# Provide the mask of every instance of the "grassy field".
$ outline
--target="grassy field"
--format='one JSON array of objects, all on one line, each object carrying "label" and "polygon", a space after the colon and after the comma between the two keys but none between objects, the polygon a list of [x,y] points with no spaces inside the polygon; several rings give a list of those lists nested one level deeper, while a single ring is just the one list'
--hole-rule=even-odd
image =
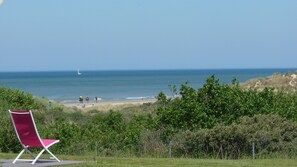
[{"label": "grassy field", "polygon": [[[258,159],[254,160],[250,159],[232,160],[203,159],[197,159],[175,158],[139,158],[133,157],[129,158],[109,157],[96,157],[96,159],[91,156],[70,156],[56,155],[62,160],[74,160],[83,161],[83,163],[75,165],[68,165],[66,166],[81,167],[293,167],[297,166],[297,159]],[[15,158],[16,154],[0,154],[0,159],[10,159]]]},{"label": "grassy field", "polygon": [[145,167],[291,167],[295,167],[297,163],[297,159],[263,159],[253,160],[249,159],[233,160],[228,160],[206,159],[192,159],[174,158],[168,159],[170,158],[125,158],[105,157],[101,157],[94,160],[90,160],[78,165],[71,165],[77,167],[82,167],[86,166],[91,167]]},{"label": "grassy field", "polygon": [[74,165],[77,167],[90,166],[97,166],[101,167],[105,166],[112,167],[157,167],[155,166],[162,167],[280,167],[284,166],[288,167],[292,166],[296,166],[297,160],[287,159],[275,159],[253,160],[248,159],[240,160],[225,160],[203,159],[180,159],[152,158],[99,158],[94,162],[90,161],[84,164]]}]

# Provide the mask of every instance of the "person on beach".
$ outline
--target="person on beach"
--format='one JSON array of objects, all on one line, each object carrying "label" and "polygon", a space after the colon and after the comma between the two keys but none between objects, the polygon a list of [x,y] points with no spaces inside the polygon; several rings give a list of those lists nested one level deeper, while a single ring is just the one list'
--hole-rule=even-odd
[{"label": "person on beach", "polygon": [[98,99],[97,95],[95,98],[95,102],[97,103]]},{"label": "person on beach", "polygon": [[86,99],[86,103],[90,102],[89,101],[89,97],[87,95]]},{"label": "person on beach", "polygon": [[83,97],[81,95],[79,98],[79,102],[82,103],[83,103]]}]

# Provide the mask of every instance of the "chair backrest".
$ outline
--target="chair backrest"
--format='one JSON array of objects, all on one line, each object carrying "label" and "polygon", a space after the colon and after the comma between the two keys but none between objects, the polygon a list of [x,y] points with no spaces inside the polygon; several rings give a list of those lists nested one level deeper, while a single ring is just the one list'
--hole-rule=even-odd
[{"label": "chair backrest", "polygon": [[24,110],[9,110],[14,127],[15,130],[19,140],[25,146],[35,147],[39,147],[43,146],[43,145],[40,138],[36,128],[32,113],[32,111]]}]

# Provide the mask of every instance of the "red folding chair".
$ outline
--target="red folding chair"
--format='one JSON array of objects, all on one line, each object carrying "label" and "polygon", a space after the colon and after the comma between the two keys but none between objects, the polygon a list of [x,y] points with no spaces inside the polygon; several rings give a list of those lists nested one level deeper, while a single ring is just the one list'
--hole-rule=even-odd
[{"label": "red folding chair", "polygon": [[[41,139],[36,128],[36,126],[33,118],[32,111],[24,110],[9,110],[10,115],[18,138],[23,148],[24,148],[19,154],[13,162],[14,165],[17,161],[32,161],[31,165],[32,164],[36,164],[35,163],[40,157],[44,151],[48,152],[53,158],[59,162],[61,161],[49,151],[48,148],[59,141],[60,140],[50,139]],[[32,152],[27,149],[30,147],[40,148],[39,147],[43,148],[37,156],[35,157]],[[26,152],[30,154],[34,159],[19,159],[24,152]]]}]

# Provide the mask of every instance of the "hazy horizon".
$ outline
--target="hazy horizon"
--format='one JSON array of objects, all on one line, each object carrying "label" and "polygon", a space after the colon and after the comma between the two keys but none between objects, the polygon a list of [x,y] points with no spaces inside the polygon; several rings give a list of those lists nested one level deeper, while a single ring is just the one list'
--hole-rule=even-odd
[{"label": "hazy horizon", "polygon": [[[111,69],[103,70],[105,69],[93,70],[83,69],[79,69],[81,73],[82,72],[103,72],[105,71],[109,72],[116,71],[114,72],[121,71],[188,71],[199,70],[204,71],[213,70],[217,71],[222,70],[259,70],[270,70],[275,69],[286,70],[296,70],[296,71],[289,71],[292,72],[296,72],[297,70],[297,69],[296,67],[289,68],[291,67],[288,68],[221,68],[197,69],[114,69],[116,70]],[[37,70],[19,71],[0,71],[0,73],[13,72],[19,73],[26,72],[77,72],[77,69],[72,69],[74,70]]]}]

